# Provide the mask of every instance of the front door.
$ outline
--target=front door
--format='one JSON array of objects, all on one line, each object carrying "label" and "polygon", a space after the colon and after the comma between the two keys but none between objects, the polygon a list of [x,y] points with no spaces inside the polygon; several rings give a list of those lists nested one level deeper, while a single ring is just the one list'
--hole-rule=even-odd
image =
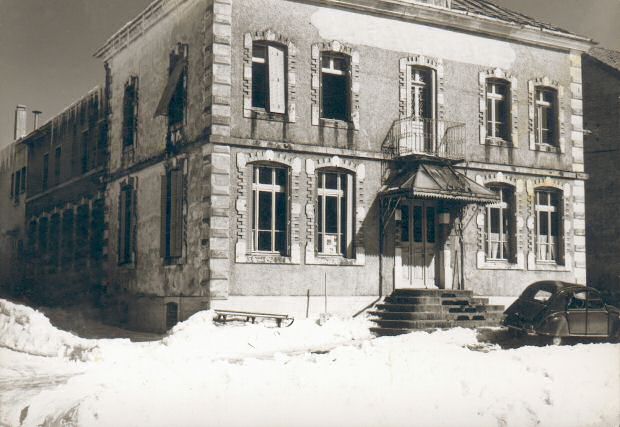
[{"label": "front door", "polygon": [[396,288],[436,288],[436,266],[437,210],[435,203],[415,200],[402,203],[400,209],[400,224],[399,237],[396,252]]}]

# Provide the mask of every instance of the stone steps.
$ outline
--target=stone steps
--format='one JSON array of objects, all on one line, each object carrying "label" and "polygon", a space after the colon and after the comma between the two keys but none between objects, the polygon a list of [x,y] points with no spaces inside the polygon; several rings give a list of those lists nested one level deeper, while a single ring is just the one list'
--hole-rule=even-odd
[{"label": "stone steps", "polygon": [[371,319],[377,326],[370,329],[375,335],[397,335],[417,330],[424,330],[445,329],[457,327],[471,328],[499,326],[503,318],[504,307],[497,305],[488,305],[489,298],[474,297],[472,291],[409,289],[395,290],[380,303],[376,305],[374,310],[370,311]]}]

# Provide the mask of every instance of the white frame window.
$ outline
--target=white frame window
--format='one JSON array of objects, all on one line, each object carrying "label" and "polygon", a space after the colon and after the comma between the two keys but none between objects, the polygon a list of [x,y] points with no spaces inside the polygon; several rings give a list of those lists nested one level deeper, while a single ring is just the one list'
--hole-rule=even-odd
[{"label": "white frame window", "polygon": [[487,103],[486,116],[486,126],[487,138],[492,139],[499,139],[507,141],[510,139],[510,119],[511,113],[510,92],[510,83],[504,80],[494,79],[486,79],[486,99]]},{"label": "white frame window", "polygon": [[350,104],[351,96],[351,59],[348,55],[336,52],[327,51],[321,53],[321,118],[344,121],[349,121],[351,116],[351,108]]},{"label": "white frame window", "polygon": [[492,261],[509,261],[513,258],[512,249],[512,242],[514,238],[513,231],[513,215],[514,191],[510,186],[489,186],[490,189],[498,194],[500,201],[486,206],[485,227],[486,235],[485,239],[486,259]]},{"label": "white frame window", "polygon": [[556,89],[547,87],[535,87],[535,119],[534,123],[535,143],[541,145],[549,145],[554,146],[558,145],[558,132],[559,128],[558,115],[558,92]]},{"label": "white frame window", "polygon": [[536,215],[536,246],[537,260],[543,262],[549,262],[558,263],[560,259],[560,242],[562,234],[561,219],[561,207],[562,193],[556,190],[541,189],[536,191],[535,209]]},{"label": "white frame window", "polygon": [[321,255],[336,255],[348,258],[353,256],[353,243],[354,199],[354,178],[351,173],[337,170],[324,170],[318,172],[317,197],[317,252]]},{"label": "white frame window", "polygon": [[254,41],[252,45],[252,108],[265,111],[270,113],[285,114],[287,101],[286,102],[287,82],[286,76],[287,62],[287,48],[279,44],[269,43],[262,41]]},{"label": "white frame window", "polygon": [[289,169],[285,167],[259,164],[253,166],[252,198],[253,202],[252,220],[253,252],[277,254],[287,257],[289,244],[288,240],[289,206]]},{"label": "white frame window", "polygon": [[436,102],[434,89],[435,83],[434,70],[428,67],[412,66],[410,69],[410,86],[409,84],[410,95],[409,116],[419,119],[433,119],[435,116],[435,106]]}]

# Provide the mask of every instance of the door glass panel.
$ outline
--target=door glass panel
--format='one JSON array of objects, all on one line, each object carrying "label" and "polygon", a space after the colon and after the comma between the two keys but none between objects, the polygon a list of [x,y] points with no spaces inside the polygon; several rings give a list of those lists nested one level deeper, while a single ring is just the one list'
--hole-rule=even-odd
[{"label": "door glass panel", "polygon": [[430,243],[435,243],[435,208],[429,206],[426,210],[427,230],[427,242]]},{"label": "door glass panel", "polygon": [[409,239],[410,233],[410,215],[409,206],[402,206],[401,209],[401,239],[400,237],[401,242],[409,242],[410,238]]},{"label": "door glass panel", "polygon": [[414,242],[423,242],[423,209],[419,206],[415,206],[413,216],[414,226]]}]

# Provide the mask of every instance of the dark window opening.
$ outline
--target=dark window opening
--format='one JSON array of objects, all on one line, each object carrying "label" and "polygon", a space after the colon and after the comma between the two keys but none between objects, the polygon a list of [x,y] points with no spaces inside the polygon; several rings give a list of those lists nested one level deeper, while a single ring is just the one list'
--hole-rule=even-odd
[{"label": "dark window opening", "polygon": [[89,171],[89,149],[87,135],[86,133],[82,133],[81,138],[81,173],[83,174]]},{"label": "dark window opening", "polygon": [[39,219],[38,232],[38,251],[42,262],[45,262],[47,254],[48,248],[48,225],[49,221],[46,217]]},{"label": "dark window opening", "polygon": [[174,327],[178,323],[179,317],[178,308],[178,304],[172,302],[166,304],[166,329],[168,330]]},{"label": "dark window opening", "polygon": [[130,185],[126,185],[121,189],[119,201],[119,238],[118,261],[120,265],[131,263],[133,261],[134,241],[133,243],[134,211],[133,213],[135,192],[134,188]]},{"label": "dark window opening", "polygon": [[60,214],[54,214],[51,218],[49,232],[50,259],[49,264],[51,273],[55,273],[58,267],[60,252]]},{"label": "dark window opening", "polygon": [[105,214],[104,209],[105,205],[104,200],[98,199],[93,202],[93,206],[91,216],[90,237],[90,255],[92,260],[99,261],[103,258],[104,234],[104,228]]},{"label": "dark window opening", "polygon": [[329,52],[322,55],[321,64],[321,117],[335,120],[348,121],[350,117],[350,60],[348,56]]},{"label": "dark window opening", "polygon": [[74,211],[70,209],[64,211],[62,221],[62,250],[61,265],[63,270],[67,270],[71,268],[74,254]]},{"label": "dark window opening", "polygon": [[272,113],[284,114],[286,110],[286,49],[279,45],[269,44],[262,42],[255,42],[253,45],[252,56],[252,107],[258,109],[262,109]]},{"label": "dark window opening", "polygon": [[406,205],[401,207],[401,235],[400,242],[410,242],[410,215],[409,206]]},{"label": "dark window opening", "polygon": [[49,181],[49,153],[45,153],[43,157],[43,161],[42,180],[42,187],[43,191],[47,190],[48,189]]},{"label": "dark window opening", "polygon": [[77,210],[76,227],[76,237],[75,241],[76,245],[76,250],[75,255],[77,268],[86,266],[88,255],[89,229],[89,205],[80,205]]},{"label": "dark window opening", "polygon": [[55,183],[57,186],[60,182],[61,164],[62,151],[62,147],[58,146],[60,147],[56,147],[54,154],[54,177]]},{"label": "dark window opening", "polygon": [[138,114],[138,77],[132,76],[125,86],[123,104],[123,147],[134,147],[136,135]]},{"label": "dark window opening", "polygon": [[161,254],[165,259],[181,258],[183,254],[184,228],[183,208],[184,194],[184,182],[183,171],[180,169],[171,169],[166,172],[166,175],[162,176],[162,205]]}]

